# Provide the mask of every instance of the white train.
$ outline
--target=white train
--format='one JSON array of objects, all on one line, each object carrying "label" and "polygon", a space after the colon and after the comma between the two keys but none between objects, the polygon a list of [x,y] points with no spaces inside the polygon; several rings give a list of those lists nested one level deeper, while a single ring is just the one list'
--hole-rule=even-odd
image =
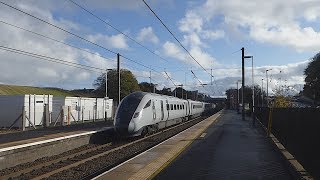
[{"label": "white train", "polygon": [[208,103],[196,101],[180,99],[175,97],[143,92],[134,92],[124,98],[120,103],[117,109],[115,117],[114,122],[115,131],[119,134],[125,136],[134,136],[143,135],[151,131],[157,130],[162,128],[176,124],[194,117],[198,117],[204,112],[205,108],[213,108],[211,103],[208,107]]}]

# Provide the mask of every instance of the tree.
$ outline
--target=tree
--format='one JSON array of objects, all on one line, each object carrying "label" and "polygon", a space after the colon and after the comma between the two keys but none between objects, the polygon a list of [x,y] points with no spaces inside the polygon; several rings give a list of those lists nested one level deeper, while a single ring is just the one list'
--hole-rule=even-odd
[{"label": "tree", "polygon": [[[139,91],[140,89],[138,83],[138,82],[134,76],[131,72],[131,71],[125,69],[121,69],[120,72],[120,82],[121,80],[120,87],[121,91],[120,95],[121,99],[128,95],[129,94],[135,91]],[[115,100],[116,102],[118,99],[118,77],[117,70],[110,70],[107,77],[108,79],[108,97]],[[102,97],[106,96],[105,95],[105,73],[102,73],[94,82],[94,87],[96,87],[96,92],[97,96]]]},{"label": "tree", "polygon": [[318,53],[312,58],[307,67],[304,71],[305,78],[304,93],[307,97],[311,98],[315,101],[319,101],[320,99],[320,53]]},{"label": "tree", "polygon": [[144,92],[153,92],[154,89],[156,85],[152,83],[151,84],[147,82],[143,82],[139,83],[140,90]]}]

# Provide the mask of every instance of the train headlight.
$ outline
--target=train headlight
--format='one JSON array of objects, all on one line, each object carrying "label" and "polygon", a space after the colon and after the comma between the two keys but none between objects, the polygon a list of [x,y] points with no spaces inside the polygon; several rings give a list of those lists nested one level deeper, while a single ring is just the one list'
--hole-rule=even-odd
[{"label": "train headlight", "polygon": [[135,123],[132,121],[130,121],[128,128],[128,132],[130,133],[134,132],[135,127]]},{"label": "train headlight", "polygon": [[140,117],[139,116],[140,112],[136,112],[133,117],[134,118]]}]

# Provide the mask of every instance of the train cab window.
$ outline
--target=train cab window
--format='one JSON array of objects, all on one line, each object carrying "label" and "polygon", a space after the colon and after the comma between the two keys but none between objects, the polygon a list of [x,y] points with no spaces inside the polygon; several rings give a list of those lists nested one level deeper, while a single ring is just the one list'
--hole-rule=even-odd
[{"label": "train cab window", "polygon": [[173,104],[169,105],[171,106],[171,110],[173,110]]},{"label": "train cab window", "polygon": [[150,107],[151,103],[151,100],[149,100],[146,104],[143,109],[145,109],[149,107]]},{"label": "train cab window", "polygon": [[167,110],[170,110],[169,104],[165,105],[167,106]]},{"label": "train cab window", "polygon": [[174,110],[178,109],[177,108],[175,103],[174,106]]},{"label": "train cab window", "polygon": [[182,109],[182,105],[180,103],[180,109]]}]

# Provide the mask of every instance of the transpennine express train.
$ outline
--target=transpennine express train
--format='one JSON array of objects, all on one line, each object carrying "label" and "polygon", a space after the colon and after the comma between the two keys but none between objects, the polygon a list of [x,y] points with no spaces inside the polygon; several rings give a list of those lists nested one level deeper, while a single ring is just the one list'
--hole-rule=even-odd
[{"label": "transpennine express train", "polygon": [[197,101],[180,99],[175,97],[143,92],[134,92],[123,98],[118,107],[116,111],[114,122],[115,131],[122,136],[135,136],[144,135],[149,132],[164,128],[199,116],[207,109],[211,108],[215,108],[215,105]]}]

